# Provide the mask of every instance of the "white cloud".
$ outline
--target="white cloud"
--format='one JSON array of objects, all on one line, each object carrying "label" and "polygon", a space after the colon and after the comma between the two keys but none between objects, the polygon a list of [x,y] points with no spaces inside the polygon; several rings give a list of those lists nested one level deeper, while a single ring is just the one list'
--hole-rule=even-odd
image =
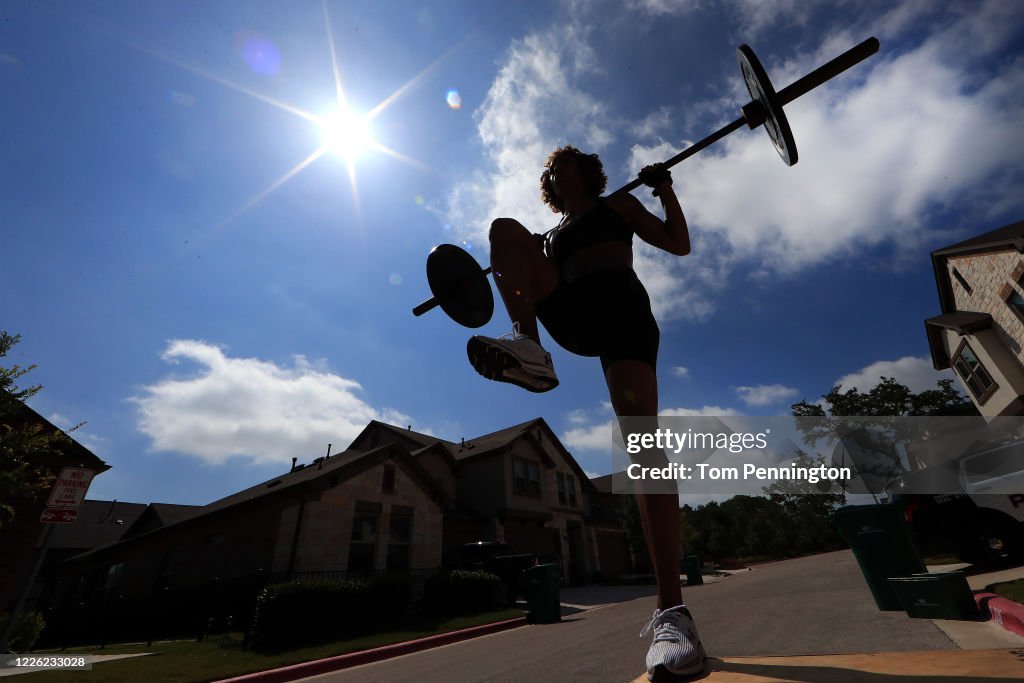
[{"label": "white cloud", "polygon": [[[705,320],[714,312],[724,286],[740,274],[755,279],[791,274],[839,260],[859,257],[867,248],[892,247],[897,264],[927,252],[938,241],[965,237],[946,226],[945,210],[967,211],[983,230],[992,226],[985,221],[1024,208],[1019,190],[1023,167],[1018,124],[1024,117],[1024,58],[979,61],[1008,44],[1022,24],[1016,3],[985,2],[961,10],[958,5],[904,2],[885,13],[864,10],[860,22],[847,10],[847,21],[779,54],[760,55],[779,89],[873,34],[883,38],[880,53],[786,107],[801,159],[792,169],[783,166],[763,130],[741,130],[673,169],[678,194],[691,230],[692,254],[678,258],[636,241],[634,266],[648,290],[659,322],[679,318]],[[634,141],[621,168],[605,168],[609,176],[631,175],[646,163],[667,159],[693,142],[668,135],[674,129],[699,138],[696,122],[735,115],[736,105],[750,98],[737,76],[723,98],[698,100],[682,108],[656,109],[634,124],[624,120],[591,76],[618,65],[599,63],[585,22],[629,22],[637,18],[683,14],[703,9],[705,2],[651,0],[632,2],[625,10],[610,3],[569,2],[573,19],[560,29],[530,35],[511,46],[481,108],[475,114],[488,166],[455,185],[448,196],[446,218],[457,238],[485,248],[487,227],[495,216],[515,216],[533,232],[546,232],[557,220],[539,200],[538,179],[543,162],[552,148],[570,141],[600,153],[614,141],[612,131],[624,131]],[[732,0],[728,9],[749,30],[807,21],[808,9],[790,0],[772,3]],[[635,193],[656,215],[661,211],[648,191]]]},{"label": "white cloud", "polygon": [[674,377],[684,379],[689,378],[690,372],[688,368],[680,366],[676,366],[671,368],[671,373]]},{"label": "white cloud", "polygon": [[736,392],[741,400],[748,405],[753,406],[765,406],[775,404],[781,401],[796,397],[799,393],[797,389],[778,384],[772,385],[740,386],[736,388]]},{"label": "white cloud", "polygon": [[612,444],[613,430],[617,428],[615,420],[611,420],[602,423],[585,425],[573,428],[564,433],[560,438],[563,444],[571,451],[604,451],[610,453]]},{"label": "white cloud", "polygon": [[[914,393],[936,389],[938,380],[955,377],[951,370],[935,371],[929,358],[908,356],[892,361],[877,361],[859,370],[841,377],[833,383],[833,387],[839,384],[841,393],[854,388],[865,394],[880,382],[882,376],[892,377],[898,382],[905,385]],[[955,382],[954,387],[960,388]]]},{"label": "white cloud", "polygon": [[291,458],[322,454],[330,442],[340,451],[374,418],[402,426],[413,421],[395,410],[375,408],[360,397],[360,383],[329,372],[324,362],[312,363],[297,355],[289,367],[254,358],[232,358],[220,347],[198,340],[171,340],[161,358],[172,365],[187,360],[199,366],[199,371],[180,377],[168,377],[142,388],[141,394],[130,399],[138,408],[138,429],[152,439],[152,451],[175,451],[216,465],[238,456],[258,464],[289,463]]},{"label": "white cloud", "polygon": [[[904,251],[919,253],[937,238],[928,216],[954,206],[974,210],[978,219],[1020,205],[1020,168],[1019,121],[1024,119],[1024,59],[1006,60],[981,70],[961,50],[957,32],[980,33],[979,24],[991,26],[984,46],[974,49],[991,51],[1007,39],[1008,11],[986,3],[984,11],[959,17],[947,30],[900,54],[884,43],[880,53],[786,108],[801,159],[791,169],[782,165],[763,130],[737,132],[673,170],[682,205],[697,233],[712,231],[720,235],[735,258],[751,259],[767,272],[793,272],[887,242]],[[778,88],[793,81],[861,40],[845,33],[826,35],[816,50],[790,58],[778,67],[766,66]],[[667,150],[686,147],[673,141],[634,147],[633,162],[665,156]],[[737,79],[734,95],[741,100],[749,97]],[[705,257],[696,244],[690,258]]]},{"label": "white cloud", "polygon": [[602,99],[582,90],[576,84],[577,78],[601,72],[594,53],[587,41],[588,29],[577,22],[544,32],[532,34],[513,44],[479,111],[475,113],[478,133],[493,170],[476,172],[471,179],[456,184],[448,198],[448,220],[459,237],[486,247],[488,226],[494,218],[502,216],[516,218],[533,232],[542,233],[557,223],[557,218],[540,200],[539,179],[546,158],[555,148],[571,141],[578,147],[599,151],[613,140]]}]

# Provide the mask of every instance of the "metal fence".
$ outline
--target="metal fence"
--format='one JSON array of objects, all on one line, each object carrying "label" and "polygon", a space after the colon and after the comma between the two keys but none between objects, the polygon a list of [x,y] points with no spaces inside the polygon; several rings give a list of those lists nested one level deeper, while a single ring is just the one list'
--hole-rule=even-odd
[{"label": "metal fence", "polygon": [[422,595],[427,579],[438,572],[438,568],[428,569],[390,570],[353,570],[277,573],[269,575],[267,584],[290,581],[307,580],[323,580],[334,581],[348,579],[371,581],[376,578],[385,577],[407,577],[410,581],[412,600],[416,602]]}]

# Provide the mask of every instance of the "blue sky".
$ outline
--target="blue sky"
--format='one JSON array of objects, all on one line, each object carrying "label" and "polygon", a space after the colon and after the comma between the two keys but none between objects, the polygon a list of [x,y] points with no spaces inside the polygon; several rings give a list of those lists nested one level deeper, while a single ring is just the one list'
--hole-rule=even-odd
[{"label": "blue sky", "polygon": [[[3,259],[0,271],[0,328],[24,337],[6,362],[40,366],[25,379],[46,387],[30,404],[60,427],[88,421],[74,436],[114,467],[89,489],[92,498],[205,504],[325,453],[343,449],[372,418],[458,441],[541,416],[592,474],[608,473],[611,413],[598,359],[575,357],[549,343],[562,386],[542,396],[480,378],[467,363],[464,343],[472,333],[436,311],[415,319],[410,309],[429,296],[423,265],[431,247],[459,242],[486,265],[489,220],[511,215],[541,233],[558,221],[540,202],[537,181],[545,157],[557,145],[570,143],[601,155],[614,190],[646,163],[664,159],[736,118],[747,98],[734,53],[741,42],[753,46],[778,89],[873,34],[882,41],[879,54],[787,107],[801,161],[786,168],[761,130],[742,130],[673,169],[675,188],[690,224],[693,252],[683,259],[637,246],[635,267],[650,291],[662,331],[659,377],[662,409],[677,414],[780,415],[799,399],[816,400],[834,385],[870,389],[884,373],[921,390],[950,375],[932,370],[922,320],[939,312],[929,251],[1021,218],[1024,102],[1024,5],[1004,2],[904,3],[636,0],[625,2],[428,3],[52,2],[8,4],[0,24],[0,84],[5,92],[0,190]],[[349,157],[330,151],[310,160],[325,142],[317,120],[339,106],[334,63],[347,109],[367,114],[374,145]],[[498,336],[511,328],[500,306],[482,333]],[[646,190],[636,194],[658,211]]]}]

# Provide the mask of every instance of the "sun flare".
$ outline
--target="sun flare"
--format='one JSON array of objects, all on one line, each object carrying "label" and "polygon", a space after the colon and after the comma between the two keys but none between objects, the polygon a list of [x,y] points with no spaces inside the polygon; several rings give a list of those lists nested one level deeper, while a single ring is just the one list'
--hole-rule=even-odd
[{"label": "sun flare", "polygon": [[349,111],[339,111],[320,119],[321,142],[324,148],[340,156],[349,161],[353,161],[367,150],[375,145],[371,132],[369,117]]}]

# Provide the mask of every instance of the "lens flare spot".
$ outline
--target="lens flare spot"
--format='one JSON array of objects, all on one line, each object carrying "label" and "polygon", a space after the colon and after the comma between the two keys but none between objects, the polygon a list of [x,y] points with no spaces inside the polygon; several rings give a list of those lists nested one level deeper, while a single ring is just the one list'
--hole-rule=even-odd
[{"label": "lens flare spot", "polygon": [[248,32],[240,35],[241,55],[250,68],[257,73],[269,76],[277,74],[280,67],[281,58],[279,50],[270,40],[256,33]]},{"label": "lens flare spot", "polygon": [[417,195],[414,197],[414,201],[417,205],[422,206],[425,204],[425,200],[423,196],[421,195]]},{"label": "lens flare spot", "polygon": [[457,90],[452,89],[447,92],[447,100],[448,106],[452,109],[456,110],[461,108],[462,103],[462,99]]}]

